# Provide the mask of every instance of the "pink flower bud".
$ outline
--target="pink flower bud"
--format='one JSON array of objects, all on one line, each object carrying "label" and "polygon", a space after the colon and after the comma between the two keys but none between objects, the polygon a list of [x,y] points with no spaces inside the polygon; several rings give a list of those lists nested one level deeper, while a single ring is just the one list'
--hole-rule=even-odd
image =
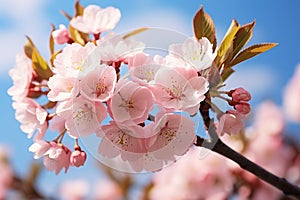
[{"label": "pink flower bud", "polygon": [[75,148],[75,150],[76,151],[72,152],[70,159],[71,166],[72,165],[78,167],[83,166],[86,160],[86,153],[79,148]]},{"label": "pink flower bud", "polygon": [[68,42],[69,38],[69,34],[67,29],[64,25],[60,24],[62,25],[59,25],[59,29],[56,30],[52,32],[52,36],[54,40],[55,43],[59,44],[63,44],[67,42]]},{"label": "pink flower bud", "polygon": [[245,101],[249,101],[251,100],[251,96],[249,92],[243,88],[239,87],[241,88],[238,88],[234,90],[231,91],[229,96],[232,96],[232,100],[236,102]]},{"label": "pink flower bud", "polygon": [[245,102],[239,102],[239,103],[234,106],[234,107],[236,110],[237,111],[240,113],[245,115],[249,113],[251,110],[250,104]]}]

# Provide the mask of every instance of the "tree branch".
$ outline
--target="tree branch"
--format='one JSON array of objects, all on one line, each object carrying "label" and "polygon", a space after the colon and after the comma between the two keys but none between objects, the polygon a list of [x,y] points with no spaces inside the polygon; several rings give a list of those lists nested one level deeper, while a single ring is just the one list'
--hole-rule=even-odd
[{"label": "tree branch", "polygon": [[290,195],[300,199],[300,189],[299,187],[288,182],[285,178],[281,178],[271,173],[248,159],[239,153],[235,151],[221,141],[218,137],[216,132],[215,127],[209,115],[209,111],[210,105],[203,100],[200,105],[200,112],[202,116],[204,124],[210,136],[210,141],[207,141],[203,138],[197,136],[197,140],[195,144],[196,146],[200,146],[211,150],[237,163],[240,167],[249,172],[280,190],[286,195]]}]

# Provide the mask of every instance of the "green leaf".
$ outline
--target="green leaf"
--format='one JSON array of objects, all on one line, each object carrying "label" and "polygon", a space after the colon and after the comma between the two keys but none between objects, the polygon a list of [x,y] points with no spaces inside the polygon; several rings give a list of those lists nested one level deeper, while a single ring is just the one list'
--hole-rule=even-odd
[{"label": "green leaf", "polygon": [[254,22],[245,25],[239,28],[239,29],[235,35],[235,37],[233,41],[233,57],[245,46],[250,39],[251,39],[253,30],[255,23],[255,21],[252,21]]},{"label": "green leaf", "polygon": [[240,27],[238,23],[234,18],[226,34],[223,39],[219,48],[217,52],[217,57],[216,55],[215,61],[216,65],[220,68],[221,66],[228,58],[231,59],[233,51],[233,42],[234,38]]},{"label": "green leaf", "polygon": [[29,36],[26,36],[27,40],[26,44],[24,46],[24,52],[26,56],[30,59],[32,59],[33,48],[34,49],[35,49],[35,45],[34,44]]},{"label": "green leaf", "polygon": [[212,18],[206,13],[204,11],[203,7],[201,7],[194,17],[193,21],[193,25],[195,37],[199,40],[203,37],[209,38],[208,39],[213,45],[213,52],[216,48],[216,44],[215,27]]},{"label": "green leaf", "polygon": [[128,33],[121,38],[126,39],[140,33],[149,29],[150,28],[144,27],[140,27],[142,28],[139,28]]},{"label": "green leaf", "polygon": [[32,54],[32,64],[33,68],[39,77],[40,78],[45,80],[49,80],[49,79],[53,74],[49,67],[47,63],[44,59],[38,52],[34,47]]},{"label": "green leaf", "polygon": [[230,67],[235,65],[239,63],[249,59],[272,48],[278,45],[276,44],[278,43],[261,43],[263,44],[259,44],[253,45],[247,48],[242,51],[231,61],[230,66]]},{"label": "green leaf", "polygon": [[55,27],[52,23],[51,25],[52,29],[50,33],[49,40],[49,45],[51,56],[54,52],[54,40],[52,36],[52,33],[55,29]]},{"label": "green leaf", "polygon": [[83,15],[84,9],[84,8],[81,4],[80,6],[80,2],[81,1],[77,0],[75,4],[75,17]]}]

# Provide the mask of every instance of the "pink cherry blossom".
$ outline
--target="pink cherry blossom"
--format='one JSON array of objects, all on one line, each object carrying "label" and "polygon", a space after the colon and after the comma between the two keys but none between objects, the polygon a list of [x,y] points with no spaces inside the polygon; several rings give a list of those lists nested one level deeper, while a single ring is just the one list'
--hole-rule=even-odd
[{"label": "pink cherry blossom", "polygon": [[51,146],[49,142],[42,140],[37,140],[29,147],[29,151],[34,153],[34,158],[37,159],[41,158]]},{"label": "pink cherry blossom", "polygon": [[129,38],[124,39],[124,38],[118,35],[108,35],[97,41],[98,46],[96,50],[98,54],[101,58],[101,61],[106,63],[106,64],[110,65],[115,62],[127,62],[128,58],[129,58],[139,53],[142,53],[146,45],[142,42]]},{"label": "pink cherry blossom", "polygon": [[129,72],[130,76],[133,81],[138,83],[147,87],[154,84],[154,78],[156,73],[165,63],[164,58],[158,55],[154,56],[154,57],[147,55],[143,53],[139,53],[128,60],[128,64]]},{"label": "pink cherry blossom", "polygon": [[8,154],[7,150],[4,146],[0,145],[0,172],[1,170],[0,177],[0,199],[7,199],[8,196],[7,195],[10,189],[11,184],[13,183],[14,173],[14,172],[11,166],[8,161],[9,154]]},{"label": "pink cherry blossom", "polygon": [[165,161],[169,160],[173,160],[175,155],[180,156],[187,152],[191,145],[192,145],[195,138],[194,122],[190,119],[182,115],[174,114],[170,113],[164,114],[160,113],[156,115],[155,122],[155,127],[152,129],[156,137],[150,146],[148,150],[150,152],[154,155],[154,157]]},{"label": "pink cherry blossom", "polygon": [[102,179],[95,183],[92,197],[94,197],[91,199],[106,200],[118,200],[122,199],[122,188],[116,183],[111,180]]},{"label": "pink cherry blossom", "polygon": [[274,136],[275,135],[280,134],[283,132],[285,125],[284,116],[283,118],[283,113],[279,107],[273,102],[269,100],[262,103],[256,108],[255,115],[255,120],[253,126],[254,126],[256,131],[262,134],[266,135],[270,135]]},{"label": "pink cherry blossom", "polygon": [[20,53],[16,55],[16,64],[14,68],[9,71],[9,74],[13,81],[13,85],[12,87],[8,89],[8,94],[12,96],[13,100],[18,101],[27,96],[29,91],[30,84],[32,80],[34,71],[32,67],[31,60],[24,55],[25,54],[20,54]]},{"label": "pink cherry blossom", "polygon": [[111,30],[115,27],[119,20],[120,20],[121,16],[120,10],[113,7],[101,8],[99,6],[95,5],[90,5],[85,8],[82,16],[78,16],[74,18],[70,21],[71,26],[72,26],[82,32],[87,33],[91,33],[96,34],[107,31]]},{"label": "pink cherry blossom", "polygon": [[188,67],[192,67],[199,71],[206,69],[211,66],[214,59],[216,55],[212,50],[213,45],[210,42],[207,38],[204,37],[198,40],[195,38],[189,38],[184,41],[183,44],[176,44],[170,45],[169,50],[169,54],[167,58],[169,62],[181,63],[186,66]]},{"label": "pink cherry blossom", "polygon": [[63,200],[79,200],[86,199],[87,194],[88,196],[89,188],[89,183],[85,180],[76,179],[74,180],[68,180],[63,182],[59,187],[59,191],[60,195]]},{"label": "pink cherry blossom", "polygon": [[232,100],[236,102],[245,101],[249,101],[251,100],[251,96],[249,92],[243,88],[241,87],[239,88],[238,88],[234,90],[233,89],[230,93],[230,96],[232,96]]},{"label": "pink cherry blossom", "polygon": [[222,136],[226,133],[226,134],[233,135],[238,134],[243,127],[244,126],[243,121],[244,116],[238,112],[234,110],[228,110],[226,113],[221,116],[219,122],[218,126],[216,130],[219,135]]},{"label": "pink cherry blossom", "polygon": [[[89,55],[96,47],[93,43],[89,42],[84,47],[77,43],[68,44],[64,47],[62,52],[58,54],[54,60],[54,66],[53,71],[58,74],[59,74],[64,77],[71,77],[75,78],[78,77],[79,73],[80,73],[86,69],[84,68],[90,67],[87,65],[85,65],[87,59]],[[99,61],[100,63],[100,58]]]},{"label": "pink cherry blossom", "polygon": [[237,111],[242,114],[245,115],[249,114],[251,110],[250,105],[249,103],[244,102],[241,102],[237,103],[234,107],[236,110]]},{"label": "pink cherry blossom", "polygon": [[63,103],[59,108],[58,106],[59,112],[57,112],[59,116],[66,120],[65,126],[70,136],[74,138],[84,137],[96,132],[99,127],[101,122],[106,118],[107,114],[106,110],[104,106],[101,102],[94,102],[87,99],[80,95],[80,96]]},{"label": "pink cherry blossom", "polygon": [[300,64],[298,64],[298,66],[296,68],[293,76],[289,81],[284,91],[283,98],[283,102],[284,110],[286,114],[288,119],[294,122],[300,122],[300,100],[299,102],[300,96]]},{"label": "pink cherry blossom", "polygon": [[61,144],[59,144],[55,142],[50,142],[51,147],[45,152],[44,157],[44,165],[48,171],[55,171],[56,175],[64,168],[65,168],[65,174],[69,168],[70,162],[71,151],[66,147]]},{"label": "pink cherry blossom", "polygon": [[139,128],[132,128],[124,126],[119,127],[113,120],[107,125],[102,125],[100,132],[97,133],[98,136],[102,137],[98,150],[100,154],[104,156],[109,158],[113,158],[121,154],[123,160],[128,160],[137,159],[140,155],[146,152],[146,148],[143,144],[143,140],[147,137],[147,133],[146,129],[141,127]]},{"label": "pink cherry blossom", "polygon": [[72,153],[70,157],[70,164],[73,166],[79,167],[84,165],[84,164],[86,160],[86,153],[79,148],[80,149],[76,149],[75,147],[75,149]]},{"label": "pink cherry blossom", "polygon": [[12,107],[16,110],[15,115],[16,119],[21,123],[20,127],[23,132],[28,134],[28,138],[31,138],[37,129],[38,135],[37,133],[36,139],[40,139],[43,138],[45,133],[48,126],[46,119],[46,118],[48,114],[36,101],[30,98],[25,97],[21,101],[13,102]]},{"label": "pink cherry blossom", "polygon": [[155,81],[153,92],[157,103],[168,109],[172,109],[182,111],[187,111],[190,115],[194,115],[198,110],[200,106],[200,102],[204,100],[205,96],[204,95],[208,90],[208,82],[204,77],[199,77],[196,71],[192,69],[187,70],[183,68],[170,68],[164,67],[157,71],[154,79]]},{"label": "pink cherry blossom", "polygon": [[152,94],[146,87],[140,86],[137,83],[124,79],[119,80],[116,86],[116,90],[109,103],[109,105],[112,117],[116,122],[121,123],[128,123],[128,124],[132,123],[138,124],[144,122],[148,117],[149,111],[153,108],[154,100]]},{"label": "pink cherry blossom", "polygon": [[51,76],[48,82],[48,86],[50,90],[50,91],[47,95],[48,99],[51,101],[61,101],[68,100],[72,95],[73,87],[74,89],[76,79],[72,77],[65,77],[59,74],[58,74]]},{"label": "pink cherry blossom", "polygon": [[104,64],[101,64],[103,65],[99,65],[96,69],[90,71],[87,75],[83,77],[79,84],[81,94],[92,100],[97,101],[104,102],[111,98],[115,88],[116,82],[117,77],[115,69],[111,66],[108,66]]},{"label": "pink cherry blossom", "polygon": [[55,116],[54,116],[50,122],[50,125],[49,126],[50,130],[55,131],[57,131],[61,133],[62,132],[65,130],[65,122],[67,120],[57,115]]},{"label": "pink cherry blossom", "polygon": [[52,34],[53,39],[55,43],[59,44],[63,44],[67,42],[68,42],[69,38],[69,33],[66,27],[64,26],[66,25],[60,24],[59,27],[59,29],[53,31]]},{"label": "pink cherry blossom", "polygon": [[225,158],[216,154],[210,154],[203,159],[199,159],[200,148],[192,147],[185,156],[178,160],[177,162],[161,171],[154,174],[153,181],[154,185],[150,192],[150,200],[167,199],[185,200],[188,199],[226,199],[233,189],[232,186],[234,180],[232,175],[230,172]]}]

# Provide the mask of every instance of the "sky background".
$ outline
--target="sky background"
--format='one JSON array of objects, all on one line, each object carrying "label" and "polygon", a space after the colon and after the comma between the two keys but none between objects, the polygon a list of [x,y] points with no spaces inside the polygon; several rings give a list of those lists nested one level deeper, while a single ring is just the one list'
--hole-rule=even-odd
[{"label": "sky background", "polygon": [[[252,106],[254,107],[264,99],[271,99],[280,105],[282,93],[285,85],[293,73],[295,68],[300,62],[300,18],[299,13],[300,1],[296,0],[285,1],[281,0],[274,1],[268,0],[254,0],[250,1],[226,0],[221,1],[215,0],[200,1],[196,0],[147,0],[143,1],[139,0],[100,0],[96,1],[82,0],[82,5],[96,4],[102,7],[113,6],[121,9],[122,17],[114,32],[119,33],[141,27],[157,27],[177,31],[189,36],[193,35],[192,20],[194,15],[202,4],[205,10],[213,19],[216,27],[218,43],[219,44],[234,17],[242,25],[256,20],[256,24],[250,44],[265,42],[276,42],[280,44],[273,49],[235,67],[237,71],[229,80],[228,84],[231,88],[243,86],[253,94]],[[12,101],[5,91],[13,84],[7,73],[14,66],[16,54],[22,51],[26,35],[30,36],[44,57],[49,59],[48,40],[52,22],[57,28],[60,23],[67,25],[68,21],[58,11],[63,10],[73,15],[73,0],[0,0],[0,86],[0,107],[1,111],[0,118],[0,143],[8,148],[12,156],[13,165],[19,174],[25,174],[32,159],[32,154],[26,151],[31,143],[19,128],[19,124],[14,117],[14,112],[11,106]],[[40,180],[43,190],[50,193],[54,191],[60,181],[66,178],[76,178],[87,177],[92,179],[101,175],[100,171],[95,174],[94,167],[95,163],[89,158],[88,168],[80,169],[70,169],[70,174],[55,177],[54,173],[44,173]],[[46,185],[45,180],[52,180]]]}]

